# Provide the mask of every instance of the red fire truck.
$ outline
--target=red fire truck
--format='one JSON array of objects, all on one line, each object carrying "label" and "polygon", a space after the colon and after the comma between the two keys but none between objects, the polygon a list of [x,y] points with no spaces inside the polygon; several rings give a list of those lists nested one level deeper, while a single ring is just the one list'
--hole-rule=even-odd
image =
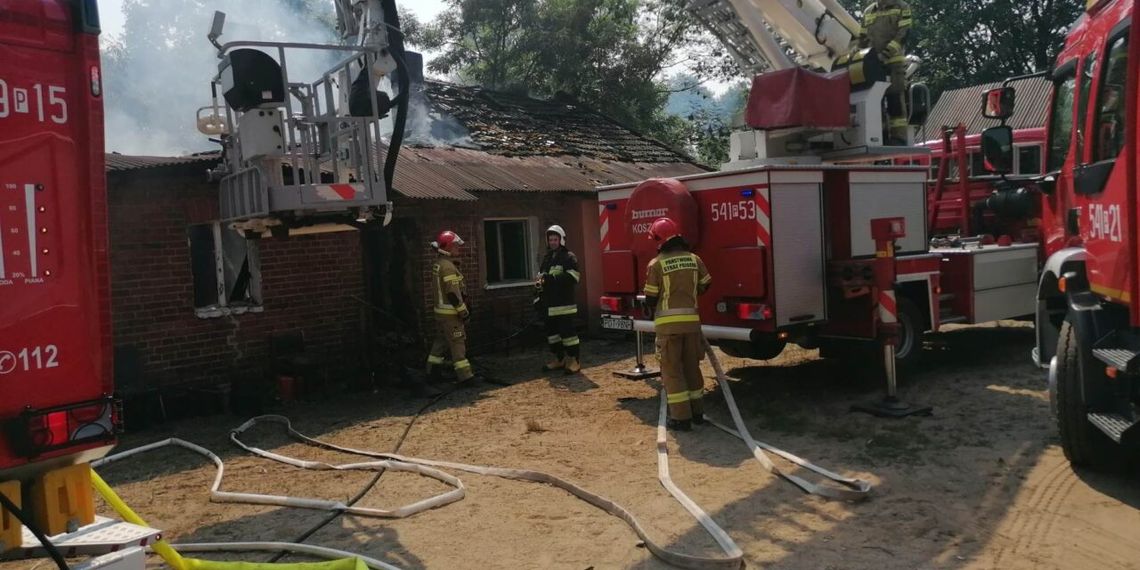
[{"label": "red fire truck", "polygon": [[[979,323],[1033,315],[1041,259],[1040,198],[1034,192],[1004,182],[978,193],[963,176],[958,184],[937,184],[928,191],[929,158],[907,166],[892,164],[898,158],[912,163],[927,150],[919,146],[891,147],[874,144],[883,113],[869,67],[849,74],[816,75],[800,69],[786,68],[755,77],[745,118],[754,130],[733,133],[729,161],[719,172],[599,188],[599,207],[603,269],[603,326],[609,329],[651,331],[654,327],[637,305],[647,264],[656,252],[646,230],[654,219],[668,215],[681,223],[687,240],[707,264],[715,280],[700,307],[704,336],[730,354],[759,359],[773,358],[790,342],[821,350],[822,355],[851,358],[891,354],[872,349],[891,344],[895,355],[882,358],[891,387],[895,363],[912,366],[921,354],[922,334],[950,323]],[[966,172],[966,140],[960,131],[944,137],[945,148],[958,149],[940,160],[937,179],[945,181],[952,156]],[[921,98],[913,96],[911,121],[916,131],[923,118]],[[798,49],[814,49],[809,38]],[[724,10],[716,16],[722,20],[733,15]]]},{"label": "red fire truck", "polygon": [[[1140,32],[1132,25],[1140,5],[1132,0],[1089,1],[1086,12],[1073,27],[1053,69],[1048,72],[1054,84],[1046,136],[1045,176],[1025,182],[1032,192],[1040,194],[1042,238],[1045,260],[1035,299],[1037,345],[1032,354],[1037,365],[1049,368],[1049,386],[1065,453],[1073,464],[1115,468],[1129,458],[1120,447],[1134,450],[1140,443],[1140,309],[1138,242],[1137,153],[1140,133],[1137,129],[1138,96],[1136,79],[1140,78]],[[1013,160],[1012,130],[1005,125],[983,132],[982,146],[990,166],[998,172],[1011,172]],[[1009,86],[987,93],[985,105],[988,117],[1004,120],[1012,114],[1016,90]]]},{"label": "red fire truck", "polygon": [[[102,90],[98,40],[99,24],[95,0],[0,0],[0,300],[0,455],[0,491],[8,501],[31,513],[44,533],[55,534],[92,521],[93,512],[84,504],[91,494],[85,463],[104,455],[115,442],[119,417],[112,395],[111,333]],[[9,509],[0,507],[0,552],[21,546],[21,529]]]}]

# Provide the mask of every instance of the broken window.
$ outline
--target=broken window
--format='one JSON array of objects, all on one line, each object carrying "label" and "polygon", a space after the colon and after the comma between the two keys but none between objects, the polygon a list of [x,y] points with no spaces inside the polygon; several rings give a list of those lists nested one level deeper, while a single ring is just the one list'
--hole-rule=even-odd
[{"label": "broken window", "polygon": [[245,312],[260,306],[260,264],[257,246],[234,230],[216,222],[191,226],[189,230],[195,311],[201,317],[210,317]]},{"label": "broken window", "polygon": [[488,285],[516,282],[531,282],[535,273],[532,251],[535,233],[532,229],[534,222],[529,219],[497,219],[484,221],[484,255],[486,263],[486,279]]}]

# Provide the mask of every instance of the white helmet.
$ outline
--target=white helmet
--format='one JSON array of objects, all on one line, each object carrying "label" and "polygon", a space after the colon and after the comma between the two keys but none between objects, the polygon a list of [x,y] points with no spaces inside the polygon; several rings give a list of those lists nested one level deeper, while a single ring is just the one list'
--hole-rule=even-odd
[{"label": "white helmet", "polygon": [[556,224],[549,227],[546,231],[546,235],[549,236],[549,234],[554,233],[560,236],[560,244],[565,245],[567,235],[565,231],[561,226]]}]

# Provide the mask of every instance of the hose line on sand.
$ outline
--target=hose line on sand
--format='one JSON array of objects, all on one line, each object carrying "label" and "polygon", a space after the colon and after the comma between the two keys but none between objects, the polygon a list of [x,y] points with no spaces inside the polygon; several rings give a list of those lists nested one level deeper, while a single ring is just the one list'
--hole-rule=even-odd
[{"label": "hose line on sand", "polygon": [[[852,501],[859,501],[868,498],[872,488],[869,482],[859,479],[845,477],[811,463],[799,457],[765,443],[754,440],[748,431],[741,416],[725,374],[720,363],[707,340],[702,337],[703,346],[713,368],[719,385],[736,428],[735,430],[715,421],[709,420],[714,426],[744,441],[756,459],[767,471],[792,483],[806,492],[828,498]],[[767,457],[763,450],[767,450],[799,466],[814,472],[840,485],[840,487],[817,485],[802,478],[782,471]]]},{"label": "hose line on sand", "polygon": [[[395,509],[364,508],[341,502],[317,499],[221,491],[225,464],[209,450],[186,441],[171,438],[107,457],[91,464],[96,467],[110,464],[141,453],[168,446],[179,446],[203,455],[216,465],[217,471],[209,492],[211,501],[268,505],[322,510],[373,517],[402,518],[461,500],[466,492],[463,483],[443,469],[555,486],[627,523],[653,555],[673,566],[698,570],[736,569],[743,565],[743,552],[727,533],[673,482],[669,470],[666,422],[667,406],[665,390],[661,390],[656,435],[658,478],[663,487],[689,512],[725,552],[723,557],[696,556],[672,550],[653,540],[635,516],[624,507],[573,482],[553,474],[533,470],[492,467],[417,458],[340,446],[304,435],[293,428],[289,419],[278,415],[266,415],[253,418],[231,431],[230,438],[235,445],[257,456],[304,469],[371,471],[387,470],[409,472],[433,478],[453,487],[450,491]],[[718,428],[743,440],[757,460],[767,471],[792,483],[806,492],[833,499],[862,500],[871,492],[871,485],[866,481],[841,476],[784,451],[753,439],[745,426],[720,363],[707,341],[703,341],[706,353],[713,367],[736,429],[712,422]],[[297,459],[247,445],[239,437],[260,423],[280,424],[293,439],[324,449],[374,459],[366,462],[335,464]],[[284,551],[325,556],[354,556],[346,553],[309,545],[271,542],[198,545],[176,545],[188,551],[242,551],[257,550]],[[828,479],[839,486],[822,486],[782,471],[765,454],[764,449]],[[206,561],[183,559],[163,541],[154,547],[176,570],[230,570],[234,567],[202,566]],[[399,570],[378,560],[360,557],[367,566],[376,570]],[[130,523],[145,524],[120,501],[110,501],[117,511],[121,505],[133,519],[120,512]],[[277,568],[290,565],[266,565]],[[338,567],[322,570],[346,570]]]}]

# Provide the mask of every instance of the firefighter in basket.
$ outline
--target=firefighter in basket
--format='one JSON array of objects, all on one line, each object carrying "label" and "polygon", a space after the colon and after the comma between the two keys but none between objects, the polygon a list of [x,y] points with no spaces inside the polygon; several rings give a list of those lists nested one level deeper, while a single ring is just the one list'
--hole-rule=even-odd
[{"label": "firefighter in basket", "polygon": [[895,145],[903,145],[907,144],[909,134],[908,129],[909,116],[907,103],[906,54],[907,39],[912,25],[912,11],[909,5],[901,0],[879,0],[868,5],[864,11],[863,25],[858,37],[859,48],[873,48],[878,57],[887,67],[890,73],[890,87],[887,92],[890,144]]},{"label": "firefighter in basket", "polygon": [[712,278],[700,257],[690,251],[677,223],[669,218],[660,218],[650,226],[650,237],[658,243],[659,255],[650,261],[644,289],[647,309],[654,321],[656,336],[655,342],[669,409],[667,427],[672,430],[689,431],[693,423],[704,424],[702,396],[703,398],[704,380],[700,370],[700,361],[703,357],[703,344],[697,298],[711,286]]},{"label": "firefighter in basket", "polygon": [[577,374],[580,370],[580,341],[575,330],[575,320],[578,310],[575,291],[580,278],[576,256],[566,247],[566,232],[560,225],[551,225],[546,232],[548,249],[542,262],[536,284],[536,305],[544,312],[546,333],[549,347],[552,353],[552,360],[543,367],[544,371],[564,370],[566,374]]}]

